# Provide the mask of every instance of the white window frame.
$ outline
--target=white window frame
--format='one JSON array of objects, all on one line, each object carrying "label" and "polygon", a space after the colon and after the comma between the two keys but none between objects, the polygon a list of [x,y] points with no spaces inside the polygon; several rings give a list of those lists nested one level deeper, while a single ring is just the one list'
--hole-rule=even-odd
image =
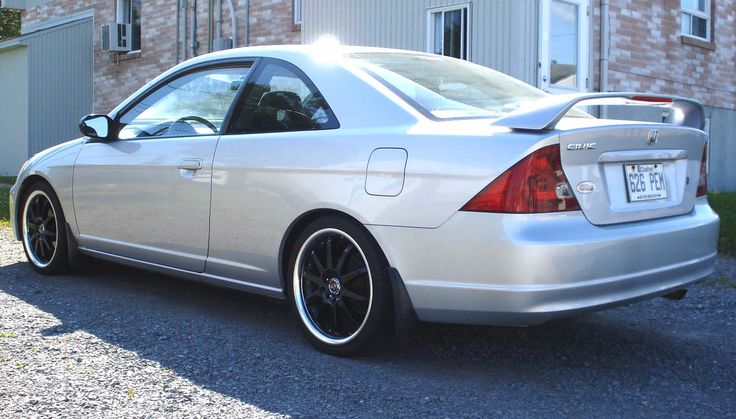
[{"label": "white window frame", "polygon": [[[446,12],[466,10],[466,13],[461,15],[464,19],[460,22],[465,32],[465,36],[461,38],[461,59],[471,61],[471,37],[472,32],[471,28],[472,20],[471,14],[472,12],[470,3],[461,3],[442,7],[432,8],[427,10],[427,30],[426,51],[430,53],[434,53],[435,26],[434,25],[434,15],[438,13],[442,13],[442,27],[444,27],[444,15]],[[444,33],[442,51],[444,56]],[[467,15],[467,20],[463,17]],[[463,51],[465,56],[462,56]]]},{"label": "white window frame", "polygon": [[[130,24],[132,27],[133,19],[133,0],[116,0],[116,22],[123,24]],[[128,54],[137,53],[141,51],[140,47],[141,41],[138,49],[129,51]],[[128,14],[129,18],[126,22],[125,15],[126,4],[127,2]],[[132,31],[130,37],[130,41],[132,46]]]},{"label": "white window frame", "polygon": [[302,1],[300,0],[293,0],[293,23],[296,25],[301,25],[302,23]]},{"label": "white window frame", "polygon": [[[705,0],[705,12],[698,10],[689,9],[684,7],[681,0],[681,19],[680,30],[682,35],[696,39],[710,41],[711,39],[711,0]],[[705,20],[706,30],[706,36],[705,38],[692,34],[692,20],[690,26],[690,33],[683,32],[682,22],[686,17],[689,18],[692,16],[698,17]]]},{"label": "white window frame", "polygon": [[539,5],[540,16],[539,20],[540,26],[538,43],[539,49],[538,54],[539,58],[538,87],[552,94],[558,94],[580,92],[587,92],[589,88],[591,50],[590,52],[591,31],[590,0],[558,0],[578,6],[578,52],[577,65],[578,69],[577,76],[577,87],[574,89],[562,87],[551,84],[551,74],[549,74],[550,60],[551,6],[551,0],[540,0]]}]

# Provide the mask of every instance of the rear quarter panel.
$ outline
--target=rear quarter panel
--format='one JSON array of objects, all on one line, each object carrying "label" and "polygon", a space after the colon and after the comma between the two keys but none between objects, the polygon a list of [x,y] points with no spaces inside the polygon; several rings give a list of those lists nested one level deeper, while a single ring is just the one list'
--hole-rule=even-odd
[{"label": "rear quarter panel", "polygon": [[[365,225],[382,225],[432,229],[441,225],[494,178],[532,150],[556,141],[555,137],[546,140],[540,135],[513,133],[501,128],[491,128],[486,121],[427,122],[387,128],[345,128],[327,131],[222,136],[214,160],[212,197],[210,249],[207,267],[208,273],[246,280],[280,288],[278,255],[286,230],[302,215],[316,209],[331,209],[346,213]],[[377,196],[368,194],[365,188],[367,163],[372,152],[380,147],[403,148],[408,154],[404,187],[399,196]]]}]

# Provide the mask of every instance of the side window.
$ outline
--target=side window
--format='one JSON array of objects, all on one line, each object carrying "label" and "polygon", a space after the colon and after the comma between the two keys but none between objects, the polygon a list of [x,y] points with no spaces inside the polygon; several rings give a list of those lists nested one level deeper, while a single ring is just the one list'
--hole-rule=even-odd
[{"label": "side window", "polygon": [[235,107],[227,134],[260,133],[334,129],[339,127],[339,123],[325,99],[308,78],[290,64],[269,60],[259,67],[258,72],[248,84]]},{"label": "side window", "polygon": [[250,68],[230,68],[206,70],[188,74],[172,80],[151,93],[120,117],[119,122],[120,127],[119,138],[124,139],[147,137],[193,136],[219,134],[223,121],[238,90]]}]

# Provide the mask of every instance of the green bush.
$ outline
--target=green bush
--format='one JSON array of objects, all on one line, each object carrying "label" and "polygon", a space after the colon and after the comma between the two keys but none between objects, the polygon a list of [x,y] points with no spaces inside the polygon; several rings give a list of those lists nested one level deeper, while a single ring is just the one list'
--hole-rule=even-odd
[{"label": "green bush", "polygon": [[721,219],[719,242],[719,250],[721,253],[736,257],[736,192],[730,193],[713,193],[709,194],[709,200],[710,204],[719,215]]}]

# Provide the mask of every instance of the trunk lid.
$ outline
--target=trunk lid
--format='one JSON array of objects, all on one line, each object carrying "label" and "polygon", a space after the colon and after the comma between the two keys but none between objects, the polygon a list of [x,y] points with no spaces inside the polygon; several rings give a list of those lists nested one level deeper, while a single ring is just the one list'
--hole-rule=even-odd
[{"label": "trunk lid", "polygon": [[693,128],[661,124],[636,124],[626,123],[614,126],[592,126],[563,131],[559,135],[561,159],[563,170],[586,218],[594,225],[605,225],[646,220],[689,213],[693,208],[699,179],[701,160],[707,136],[704,132]]}]

